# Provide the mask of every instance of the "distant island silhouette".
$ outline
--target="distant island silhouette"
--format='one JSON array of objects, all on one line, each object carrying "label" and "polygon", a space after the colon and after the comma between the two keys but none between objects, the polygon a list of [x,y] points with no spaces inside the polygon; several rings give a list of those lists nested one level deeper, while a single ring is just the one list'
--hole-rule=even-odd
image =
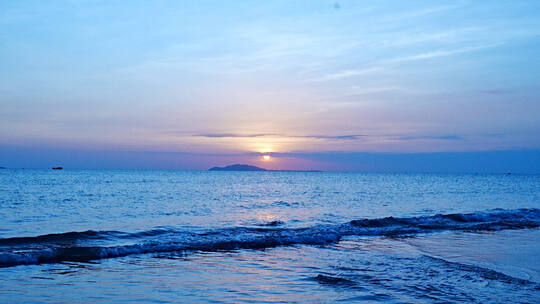
[{"label": "distant island silhouette", "polygon": [[243,164],[233,164],[235,165],[231,165],[223,167],[214,167],[209,169],[209,171],[268,171],[266,169],[254,166]]},{"label": "distant island silhouette", "polygon": [[269,170],[262,168],[250,165],[244,164],[232,164],[234,165],[230,165],[223,167],[213,167],[208,170],[211,171],[259,171],[278,172],[321,172],[323,171],[315,170]]}]

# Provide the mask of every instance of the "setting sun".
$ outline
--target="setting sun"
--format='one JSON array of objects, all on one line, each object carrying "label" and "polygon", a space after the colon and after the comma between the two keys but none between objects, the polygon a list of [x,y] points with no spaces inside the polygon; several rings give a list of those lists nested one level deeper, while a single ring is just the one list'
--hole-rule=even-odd
[{"label": "setting sun", "polygon": [[270,160],[271,156],[270,158],[270,155],[263,155],[263,160],[267,161]]}]

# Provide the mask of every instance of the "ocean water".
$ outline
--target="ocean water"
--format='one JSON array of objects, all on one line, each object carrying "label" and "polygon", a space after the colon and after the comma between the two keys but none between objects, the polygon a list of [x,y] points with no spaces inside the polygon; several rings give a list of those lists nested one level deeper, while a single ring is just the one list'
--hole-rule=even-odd
[{"label": "ocean water", "polygon": [[57,303],[89,302],[198,303],[332,303],[337,302],[366,303],[540,303],[540,175],[480,175],[380,174],[307,172],[228,172],[182,171],[16,170],[0,170],[0,302]]}]

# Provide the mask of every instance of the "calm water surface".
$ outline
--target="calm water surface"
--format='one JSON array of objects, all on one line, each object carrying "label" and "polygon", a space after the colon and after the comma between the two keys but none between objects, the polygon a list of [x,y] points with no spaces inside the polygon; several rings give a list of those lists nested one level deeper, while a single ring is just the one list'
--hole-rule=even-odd
[{"label": "calm water surface", "polygon": [[259,302],[354,302],[414,303],[453,302],[540,302],[540,244],[540,175],[452,175],[271,172],[12,170],[0,171],[0,302],[216,302],[220,303]]}]

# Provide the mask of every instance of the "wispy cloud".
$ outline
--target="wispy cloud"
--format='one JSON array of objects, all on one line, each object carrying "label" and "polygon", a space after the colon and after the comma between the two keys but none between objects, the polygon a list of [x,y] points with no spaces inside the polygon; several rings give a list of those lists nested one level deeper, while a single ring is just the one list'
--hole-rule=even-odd
[{"label": "wispy cloud", "polygon": [[432,59],[442,57],[455,55],[487,49],[496,47],[505,44],[502,42],[495,43],[450,49],[440,49],[407,56],[399,57],[372,62],[371,66],[359,69],[348,69],[339,71],[308,80],[308,82],[321,82],[338,80],[351,77],[365,75],[377,72],[383,71],[393,64],[414,61]]},{"label": "wispy cloud", "polygon": [[465,136],[453,134],[433,135],[403,135],[381,134],[374,135],[362,134],[323,135],[319,134],[298,135],[267,133],[242,134],[240,133],[204,133],[202,134],[197,134],[191,135],[195,137],[216,138],[216,139],[223,138],[259,138],[261,137],[278,138],[314,139],[321,140],[351,140],[349,141],[359,140],[367,138],[378,138],[396,140],[404,141],[425,140],[445,140],[449,141],[460,140],[465,140]]},{"label": "wispy cloud", "polygon": [[230,133],[205,133],[201,134],[197,134],[191,135],[195,137],[216,138],[253,138],[264,137],[287,138],[296,138],[315,139],[338,140],[357,140],[367,136],[363,134],[355,134],[333,135],[291,135],[283,134],[261,133],[252,134]]},{"label": "wispy cloud", "polygon": [[336,140],[357,140],[367,136],[368,135],[358,134],[354,134],[352,135],[337,135],[333,136],[321,135],[315,135],[297,136],[293,136],[291,137],[302,138],[323,139]]},{"label": "wispy cloud", "polygon": [[403,140],[405,141],[416,140],[462,140],[466,139],[463,136],[459,135],[427,135],[422,136],[404,136],[394,137],[391,139],[398,140]]},{"label": "wispy cloud", "polygon": [[[426,8],[422,9],[414,10],[404,13],[397,15],[391,16],[386,20],[390,20],[393,21],[397,19],[406,19],[417,18],[423,16],[430,15],[456,9],[462,7],[462,3],[457,5],[445,6]],[[392,16],[395,19],[391,19]]]},{"label": "wispy cloud", "polygon": [[264,137],[275,136],[276,134],[259,133],[255,134],[247,134],[227,133],[205,133],[201,134],[197,134],[191,135],[195,137],[216,138],[249,138]]},{"label": "wispy cloud", "polygon": [[476,51],[491,48],[502,45],[504,43],[495,43],[493,44],[489,44],[476,46],[466,47],[455,49],[445,49],[428,52],[422,53],[415,55],[403,57],[394,58],[386,61],[388,63],[394,63],[410,61],[428,59],[458,54]]},{"label": "wispy cloud", "polygon": [[511,91],[510,90],[496,89],[491,89],[487,90],[481,90],[480,92],[485,94],[494,95],[500,95],[507,94]]},{"label": "wispy cloud", "polygon": [[323,76],[319,78],[315,78],[308,81],[312,82],[320,82],[334,80],[356,76],[363,75],[379,71],[382,68],[378,67],[371,67],[373,68],[357,69],[353,69],[340,71],[326,75]]}]

